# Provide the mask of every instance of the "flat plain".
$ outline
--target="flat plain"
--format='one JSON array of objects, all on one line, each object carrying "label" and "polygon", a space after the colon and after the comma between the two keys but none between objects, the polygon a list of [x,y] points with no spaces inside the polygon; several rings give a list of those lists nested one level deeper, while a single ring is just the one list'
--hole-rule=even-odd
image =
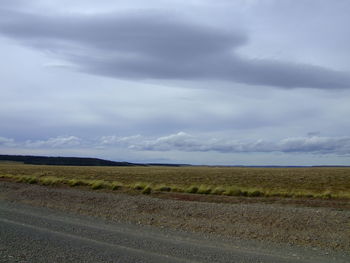
[{"label": "flat plain", "polygon": [[139,190],[144,193],[150,193],[155,191],[192,193],[203,194],[260,197],[277,197],[337,199],[350,199],[350,167],[314,167],[292,168],[269,168],[235,167],[186,166],[182,167],[150,166],[119,167],[65,166],[26,165],[15,163],[0,163],[0,178],[11,180],[48,185],[58,184],[72,186],[87,186],[93,189],[106,189],[117,190],[121,188]]}]

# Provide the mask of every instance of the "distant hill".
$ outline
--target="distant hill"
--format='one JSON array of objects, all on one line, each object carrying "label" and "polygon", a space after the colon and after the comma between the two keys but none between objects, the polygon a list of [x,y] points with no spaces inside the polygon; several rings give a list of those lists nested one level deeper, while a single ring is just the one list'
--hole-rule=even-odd
[{"label": "distant hill", "polygon": [[141,164],[137,164],[126,162],[118,162],[106,160],[95,158],[69,157],[57,157],[37,156],[33,156],[11,155],[0,155],[0,161],[8,161],[21,162],[25,164],[46,165],[56,165],[79,166],[144,166]]},{"label": "distant hill", "polygon": [[160,166],[175,167],[182,167],[189,166],[193,166],[195,165],[185,164],[179,164],[173,163],[175,164],[169,163],[148,163],[145,165],[154,166]]},{"label": "distant hill", "polygon": [[41,156],[19,155],[0,155],[0,161],[11,162],[20,162],[25,164],[42,165],[55,165],[78,166],[159,166],[176,167],[197,166],[220,167],[231,167],[254,168],[295,168],[318,167],[350,167],[350,166],[338,165],[326,165],[304,166],[295,166],[263,165],[198,165],[185,164],[167,163],[141,163],[119,162],[107,160],[96,158],[74,157],[55,157]]}]

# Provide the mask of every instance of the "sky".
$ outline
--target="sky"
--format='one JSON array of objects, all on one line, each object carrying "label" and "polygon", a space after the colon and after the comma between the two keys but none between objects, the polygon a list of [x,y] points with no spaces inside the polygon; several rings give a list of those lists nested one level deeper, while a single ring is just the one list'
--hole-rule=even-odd
[{"label": "sky", "polygon": [[350,15],[350,1],[308,0],[166,0],[99,0],[14,0],[0,2],[0,154],[98,157],[118,161],[198,164],[215,165],[350,165]]}]

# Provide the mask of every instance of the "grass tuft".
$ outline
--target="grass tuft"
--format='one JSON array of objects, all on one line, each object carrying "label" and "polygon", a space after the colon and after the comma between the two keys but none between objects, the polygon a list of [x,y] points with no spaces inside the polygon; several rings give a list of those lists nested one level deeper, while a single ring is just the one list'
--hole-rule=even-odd
[{"label": "grass tuft", "polygon": [[192,186],[188,187],[186,190],[185,188],[185,192],[190,193],[197,193],[199,189],[197,186]]},{"label": "grass tuft", "polygon": [[260,190],[254,189],[250,189],[246,191],[246,196],[251,197],[260,197],[264,196],[264,192]]},{"label": "grass tuft", "polygon": [[152,190],[151,186],[147,185],[149,186],[147,186],[142,190],[142,194],[147,194],[145,195],[150,194],[151,194]]},{"label": "grass tuft", "polygon": [[14,177],[14,176],[9,174],[0,174],[0,178],[9,179],[15,178]]},{"label": "grass tuft", "polygon": [[134,184],[133,184],[132,188],[136,190],[143,190],[149,185],[147,184],[142,182],[138,182]]},{"label": "grass tuft", "polygon": [[211,193],[215,195],[223,195],[225,192],[225,188],[220,186],[216,187],[214,189]]},{"label": "grass tuft", "polygon": [[77,179],[70,179],[72,180],[68,180],[67,183],[68,185],[72,187],[79,186],[87,185],[87,183],[85,181]]},{"label": "grass tuft", "polygon": [[105,182],[101,180],[94,180],[96,181],[91,181],[90,184],[92,189],[95,190],[101,189],[106,187],[107,186]]},{"label": "grass tuft", "polygon": [[38,183],[38,179],[36,177],[30,176],[21,176],[17,177],[17,182],[21,182],[25,183],[34,184]]},{"label": "grass tuft", "polygon": [[172,191],[172,188],[169,186],[163,185],[159,185],[155,187],[155,190],[158,191],[168,192]]},{"label": "grass tuft", "polygon": [[225,195],[232,196],[238,196],[242,195],[242,191],[239,188],[235,187],[231,187],[227,188],[223,194]]},{"label": "grass tuft", "polygon": [[38,179],[39,183],[39,184],[46,185],[55,185],[64,183],[64,180],[59,178],[53,177],[46,177],[44,178],[40,178]]},{"label": "grass tuft", "polygon": [[124,185],[122,183],[114,181],[114,182],[111,183],[111,189],[114,190],[118,190]]},{"label": "grass tuft", "polygon": [[209,187],[211,186],[201,185],[200,186],[197,191],[198,194],[210,194],[212,191],[213,190]]}]

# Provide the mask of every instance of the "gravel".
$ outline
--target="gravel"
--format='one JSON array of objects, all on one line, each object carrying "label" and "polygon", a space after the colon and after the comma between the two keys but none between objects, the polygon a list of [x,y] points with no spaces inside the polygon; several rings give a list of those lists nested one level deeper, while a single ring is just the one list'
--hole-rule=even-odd
[{"label": "gravel", "polygon": [[101,217],[113,221],[133,224],[148,225],[169,229],[200,233],[225,238],[241,239],[263,241],[307,247],[315,249],[323,249],[333,251],[350,251],[350,209],[326,206],[322,207],[312,207],[289,204],[253,202],[239,202],[232,197],[233,203],[218,203],[194,201],[177,200],[166,198],[161,198],[156,195],[134,195],[118,192],[91,191],[74,188],[59,188],[15,183],[0,181],[0,199],[30,204],[35,206],[46,207],[80,214]]}]

